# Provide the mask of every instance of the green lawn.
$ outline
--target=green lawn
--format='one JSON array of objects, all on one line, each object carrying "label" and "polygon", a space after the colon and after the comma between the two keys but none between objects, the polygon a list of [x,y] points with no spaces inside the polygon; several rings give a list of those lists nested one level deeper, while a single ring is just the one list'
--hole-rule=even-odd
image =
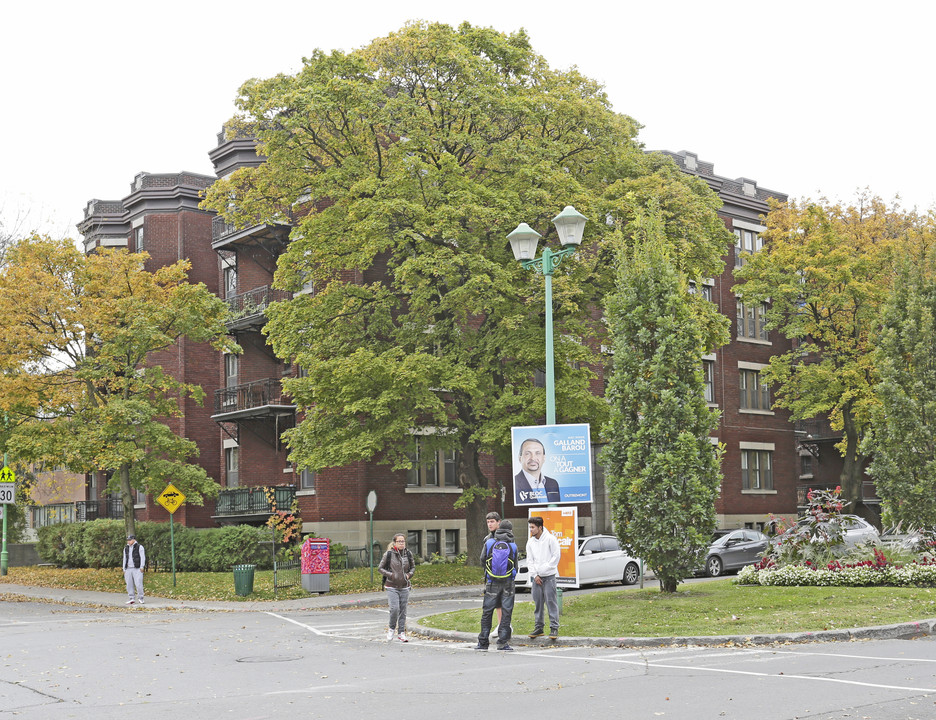
[{"label": "green lawn", "polygon": [[[234,593],[233,573],[176,573],[176,586],[172,587],[172,572],[144,573],[145,592],[149,596],[190,600],[256,601],[274,599],[272,571],[256,571],[255,576],[254,593],[242,598]],[[62,569],[42,567],[11,567],[7,576],[0,578],[0,594],[4,583],[58,588],[126,593],[123,572],[118,569]],[[481,568],[460,566],[456,564],[425,564],[417,566],[413,581],[414,587],[441,587],[461,585],[478,585],[480,599]],[[334,571],[330,575],[330,594],[358,593],[381,590],[380,575],[375,569],[373,585],[369,567]],[[309,597],[309,593],[298,586],[278,590],[275,598],[280,600]]]},{"label": "green lawn", "polygon": [[[674,595],[664,595],[657,589],[631,590],[564,597],[560,634],[567,636],[619,637],[701,636],[799,632],[881,625],[936,617],[936,588],[905,588],[883,587],[849,588],[738,586],[728,579],[685,586]],[[443,614],[421,619],[420,623],[429,627],[476,633],[480,626],[480,602],[479,608]],[[515,635],[531,632],[533,609],[528,595],[519,595],[512,621]]]}]

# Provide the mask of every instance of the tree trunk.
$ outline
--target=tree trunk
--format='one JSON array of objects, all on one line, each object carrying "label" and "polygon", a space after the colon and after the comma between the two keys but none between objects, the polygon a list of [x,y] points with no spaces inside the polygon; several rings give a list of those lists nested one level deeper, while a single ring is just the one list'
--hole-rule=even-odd
[{"label": "tree trunk", "polygon": [[840,482],[842,489],[842,499],[849,502],[846,511],[864,517],[865,511],[863,500],[864,456],[859,453],[860,440],[857,426],[850,408],[846,408],[843,412],[843,434],[846,442],[843,457],[843,465],[840,477]]},{"label": "tree trunk", "polygon": [[125,526],[127,535],[135,534],[134,499],[133,494],[133,490],[130,483],[130,474],[129,465],[124,464],[119,468],[120,480],[120,493],[124,512]]},{"label": "tree trunk", "polygon": [[472,443],[466,443],[459,454],[458,477],[463,493],[468,499],[465,505],[466,515],[467,565],[480,566],[480,554],[483,541],[487,534],[485,520],[488,497],[490,493],[487,479],[480,470],[478,447]]}]

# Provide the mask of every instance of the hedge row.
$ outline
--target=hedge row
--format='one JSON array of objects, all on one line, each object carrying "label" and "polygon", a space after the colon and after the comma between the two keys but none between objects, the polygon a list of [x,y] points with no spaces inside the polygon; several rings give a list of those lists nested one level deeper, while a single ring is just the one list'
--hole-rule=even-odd
[{"label": "hedge row", "polygon": [[[181,571],[221,572],[229,570],[233,564],[255,564],[260,569],[270,569],[273,561],[270,529],[243,525],[204,529],[193,529],[177,524],[174,528],[176,570]],[[39,528],[37,550],[42,561],[65,567],[118,568],[121,564],[123,548],[126,544],[125,526],[122,520],[99,519],[89,522],[55,524]],[[136,522],[136,537],[145,549],[150,569],[171,570],[170,527],[168,523]]]}]

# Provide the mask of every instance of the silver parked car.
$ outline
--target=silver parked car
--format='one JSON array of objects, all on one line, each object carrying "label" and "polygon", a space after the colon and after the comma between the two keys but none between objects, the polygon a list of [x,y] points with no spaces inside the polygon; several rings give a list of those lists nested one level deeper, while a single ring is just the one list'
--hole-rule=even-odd
[{"label": "silver parked car", "polygon": [[[640,561],[630,556],[622,550],[616,537],[609,535],[593,535],[578,538],[577,560],[580,585],[584,585],[605,582],[619,582],[625,585],[635,584],[640,578]],[[517,588],[530,588],[530,579],[526,559],[521,559],[518,564],[518,573],[515,580]]]},{"label": "silver parked car", "polygon": [[[850,547],[864,543],[877,544],[880,539],[880,535],[877,529],[867,521],[860,517],[855,515],[846,514],[839,516],[842,529],[842,536],[845,546]],[[797,526],[801,527],[810,523],[806,519],[798,521]],[[823,522],[820,527],[829,524]],[[815,537],[813,541],[818,541]]]},{"label": "silver parked car", "polygon": [[761,555],[767,548],[769,541],[766,535],[756,530],[750,529],[739,529],[721,535],[709,546],[704,566],[704,573],[710,577],[718,577],[728,570],[736,570],[759,561]]}]

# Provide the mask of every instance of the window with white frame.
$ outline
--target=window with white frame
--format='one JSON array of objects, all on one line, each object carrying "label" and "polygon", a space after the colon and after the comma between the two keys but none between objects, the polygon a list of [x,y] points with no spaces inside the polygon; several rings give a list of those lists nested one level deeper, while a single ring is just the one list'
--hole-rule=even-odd
[{"label": "window with white frame", "polygon": [[237,272],[236,257],[224,260],[223,275],[223,290],[225,298],[232,298],[236,296],[238,287],[237,278]]},{"label": "window with white frame", "polygon": [[714,279],[707,279],[702,282],[701,286],[697,287],[696,281],[690,281],[689,286],[689,292],[694,294],[698,291],[704,299],[711,302],[713,298],[713,291]]},{"label": "window with white frame", "polygon": [[766,326],[766,305],[762,304],[756,305],[746,305],[739,300],[737,303],[737,337],[763,341],[769,341],[768,332]]},{"label": "window with white frame", "polygon": [[750,255],[762,249],[763,245],[759,230],[755,229],[760,226],[739,227],[740,223],[736,222],[734,230],[735,240],[735,266],[739,267],[744,265]]},{"label": "window with white frame", "polygon": [[224,354],[225,385],[226,389],[234,387],[238,384],[239,364],[239,357],[234,354]]},{"label": "window with white frame", "polygon": [[140,226],[134,229],[134,244],[135,252],[140,252],[144,251],[145,247],[144,241],[145,237],[144,228],[141,224]]},{"label": "window with white frame", "polygon": [[772,462],[773,448],[772,444],[761,444],[763,447],[742,447],[741,456],[742,491],[770,491],[774,490],[772,470]]},{"label": "window with white frame", "polygon": [[227,487],[233,488],[239,486],[239,447],[235,446],[231,446],[224,449],[225,457],[225,474],[227,482]]},{"label": "window with white frame", "polygon": [[300,490],[315,490],[315,472],[309,469],[305,468],[300,471]]},{"label": "window with white frame", "polygon": [[704,400],[708,403],[715,404],[715,360],[703,359]]},{"label": "window with white frame", "polygon": [[760,370],[756,369],[740,368],[739,373],[740,408],[748,410],[759,410],[770,411],[769,386],[761,376]]}]

